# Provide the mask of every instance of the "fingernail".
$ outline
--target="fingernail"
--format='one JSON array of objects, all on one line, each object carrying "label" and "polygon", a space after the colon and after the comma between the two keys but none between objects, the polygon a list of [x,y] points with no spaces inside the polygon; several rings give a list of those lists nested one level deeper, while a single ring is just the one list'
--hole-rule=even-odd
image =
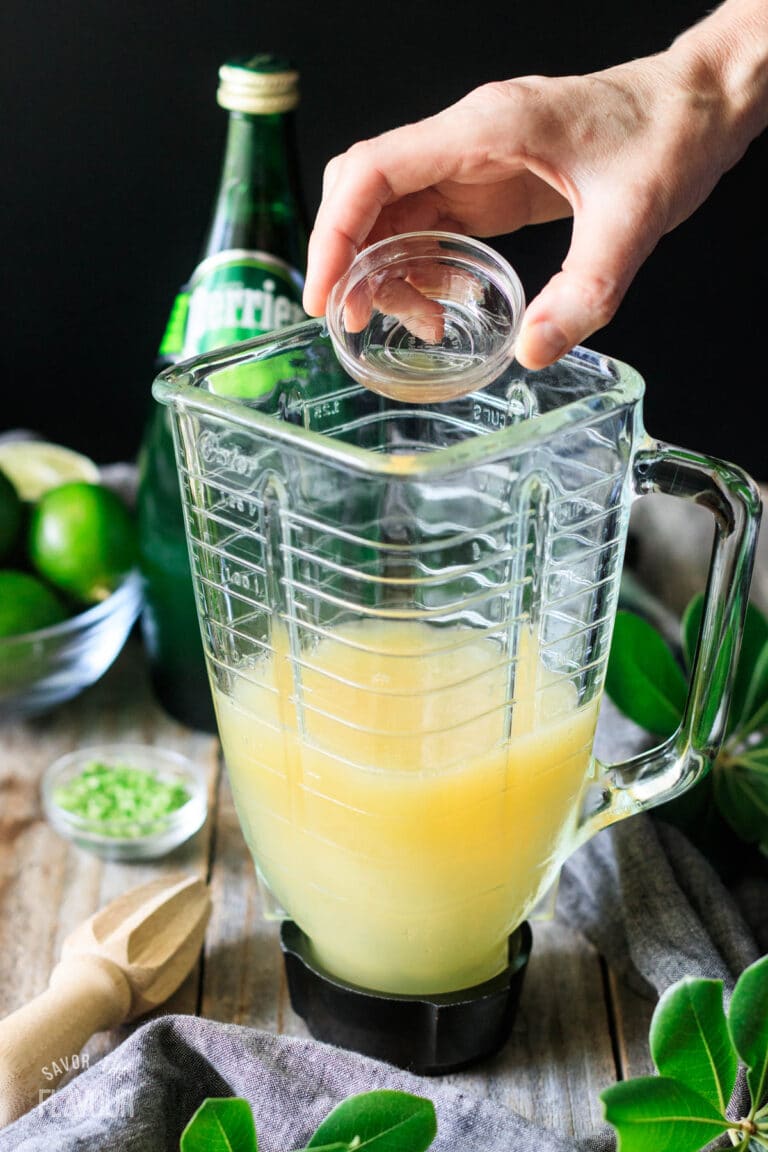
[{"label": "fingernail", "polygon": [[535,359],[544,365],[560,358],[570,348],[570,343],[561,329],[551,321],[543,320],[534,323],[525,334],[525,343],[528,349],[535,351]]}]

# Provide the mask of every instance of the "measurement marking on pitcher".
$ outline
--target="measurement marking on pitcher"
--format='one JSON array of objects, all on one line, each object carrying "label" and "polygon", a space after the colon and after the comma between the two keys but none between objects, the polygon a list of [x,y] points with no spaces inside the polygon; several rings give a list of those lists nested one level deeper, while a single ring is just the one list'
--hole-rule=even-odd
[{"label": "measurement marking on pitcher", "polygon": [[259,513],[261,506],[259,502],[253,500],[233,492],[222,492],[221,497],[220,506],[229,510],[244,513],[254,519]]},{"label": "measurement marking on pitcher", "polygon": [[507,424],[507,418],[505,413],[498,409],[492,408],[486,405],[475,403],[473,407],[472,419],[475,424],[482,424],[491,428],[504,428]]},{"label": "measurement marking on pitcher", "polygon": [[236,568],[227,563],[226,560],[222,562],[222,582],[225,586],[239,588],[243,590],[252,592],[258,590],[258,578],[253,574],[247,572],[240,568]]}]

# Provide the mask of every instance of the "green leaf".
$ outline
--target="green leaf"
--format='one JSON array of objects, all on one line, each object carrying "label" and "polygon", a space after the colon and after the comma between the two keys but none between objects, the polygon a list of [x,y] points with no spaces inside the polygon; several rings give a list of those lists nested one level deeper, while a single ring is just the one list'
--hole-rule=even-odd
[{"label": "green leaf", "polygon": [[754,1107],[759,1108],[768,1089],[768,955],[744,970],[737,982],[731,1000],[728,1017],[729,1030],[738,1055],[747,1067],[747,1079]]},{"label": "green leaf", "polygon": [[675,1079],[660,1076],[634,1079],[613,1085],[601,1093],[605,1119],[616,1128],[618,1135],[618,1152],[696,1152],[729,1127],[729,1122],[706,1100],[697,1093]]},{"label": "green leaf", "polygon": [[703,594],[698,594],[691,599],[685,610],[681,624],[681,634],[683,654],[689,673],[692,668],[700,631],[705,598]]},{"label": "green leaf", "polygon": [[[734,675],[733,689],[727,724],[727,734],[749,725],[761,707],[765,708],[764,722],[768,724],[768,619],[751,603],[747,605],[740,654]],[[700,594],[694,597],[687,606],[682,620],[681,635],[684,658],[689,672],[692,666],[703,615],[704,596]],[[715,688],[715,701],[725,685],[725,671],[729,662],[730,649],[724,646],[718,654],[714,672]],[[729,630],[729,636],[732,642],[732,634]]]},{"label": "green leaf", "polygon": [[[729,730],[742,727],[759,705],[765,701],[765,697],[768,692],[768,668],[763,662],[764,650],[768,648],[768,619],[751,602],[747,607],[740,655],[735,680],[730,713]],[[748,705],[752,712],[747,710]]]},{"label": "green leaf", "polygon": [[437,1130],[434,1106],[428,1099],[401,1092],[384,1090],[353,1096],[339,1104],[320,1125],[309,1142],[308,1148],[315,1150],[324,1145],[338,1142],[362,1152],[425,1152],[434,1139]]},{"label": "green leaf", "polygon": [[[709,733],[715,724],[720,727],[718,715],[721,709],[726,686],[733,683],[736,673],[736,666],[733,660],[733,653],[736,640],[736,630],[733,622],[722,635],[717,629],[722,627],[722,607],[716,612],[715,633],[718,638],[714,646],[710,641],[710,649],[705,653],[708,685],[699,720],[700,731]],[[682,647],[687,667],[691,671],[702,624],[705,599],[702,595],[697,595],[690,602],[685,612],[682,623]],[[733,698],[731,693],[729,701],[729,711],[726,720],[726,734],[731,731],[733,710],[730,706]]]},{"label": "green leaf", "polygon": [[181,1152],[257,1152],[257,1139],[253,1117],[250,1106],[246,1100],[239,1098],[207,1098],[197,1110],[182,1133],[180,1143]]},{"label": "green leaf", "polygon": [[620,710],[641,727],[665,737],[672,734],[679,725],[685,704],[687,692],[686,680],[669,647],[651,625],[631,612],[617,612],[606,678],[606,691]]},{"label": "green leaf", "polygon": [[741,716],[737,718],[736,725],[740,729],[746,729],[753,730],[761,725],[768,726],[768,643],[760,651],[756,659]]},{"label": "green leaf", "polygon": [[737,758],[716,760],[713,773],[715,801],[724,818],[742,840],[749,844],[768,840],[768,740],[742,751]]},{"label": "green leaf", "polygon": [[672,986],[663,994],[654,1012],[649,1035],[651,1055],[660,1074],[682,1081],[706,1100],[721,1113],[725,1112],[736,1078],[738,1060],[728,1030],[723,1004],[723,983],[719,980],[685,978]]}]

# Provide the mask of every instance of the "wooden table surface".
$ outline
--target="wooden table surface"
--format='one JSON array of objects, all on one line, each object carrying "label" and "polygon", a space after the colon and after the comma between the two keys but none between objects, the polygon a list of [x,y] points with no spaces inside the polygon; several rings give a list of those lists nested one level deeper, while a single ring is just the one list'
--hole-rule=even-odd
[{"label": "wooden table surface", "polygon": [[[239,829],[217,739],[189,730],[170,720],[152,700],[141,646],[134,636],[107,676],[78,699],[41,718],[0,725],[0,1017],[10,1012],[44,989],[66,935],[85,918],[124,890],[162,873],[181,869],[209,879],[214,910],[199,963],[164,1011],[190,1013],[292,1035],[306,1035],[306,1028],[290,1008],[279,949],[277,925],[263,921],[252,864]],[[618,1078],[650,1072],[646,1035],[653,1005],[625,989],[582,935],[556,921],[534,925],[534,946],[514,1032],[502,1053],[476,1069],[447,1078],[467,1091],[500,1102],[562,1134],[586,1135],[602,1124],[598,1092]],[[161,861],[147,864],[106,863],[59,838],[40,813],[40,779],[48,764],[66,751],[105,740],[123,740],[156,744],[182,752],[205,767],[209,781],[210,811],[206,824],[192,840]],[[96,1036],[87,1047],[91,1064],[125,1038],[129,1027]]]}]

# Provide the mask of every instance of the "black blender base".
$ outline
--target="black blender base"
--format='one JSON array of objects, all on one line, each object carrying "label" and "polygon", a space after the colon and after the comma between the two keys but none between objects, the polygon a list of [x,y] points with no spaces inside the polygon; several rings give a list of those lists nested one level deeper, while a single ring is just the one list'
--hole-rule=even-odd
[{"label": "black blender base", "polygon": [[459,1070],[497,1052],[506,1041],[514,1021],[533,940],[530,925],[525,921],[509,939],[509,965],[499,976],[480,985],[450,993],[422,997],[370,992],[343,982],[322,971],[312,958],[308,939],[292,921],[284,921],[280,933],[292,1008],[304,1019],[313,1037],[402,1067],[420,1075],[439,1075]]}]

